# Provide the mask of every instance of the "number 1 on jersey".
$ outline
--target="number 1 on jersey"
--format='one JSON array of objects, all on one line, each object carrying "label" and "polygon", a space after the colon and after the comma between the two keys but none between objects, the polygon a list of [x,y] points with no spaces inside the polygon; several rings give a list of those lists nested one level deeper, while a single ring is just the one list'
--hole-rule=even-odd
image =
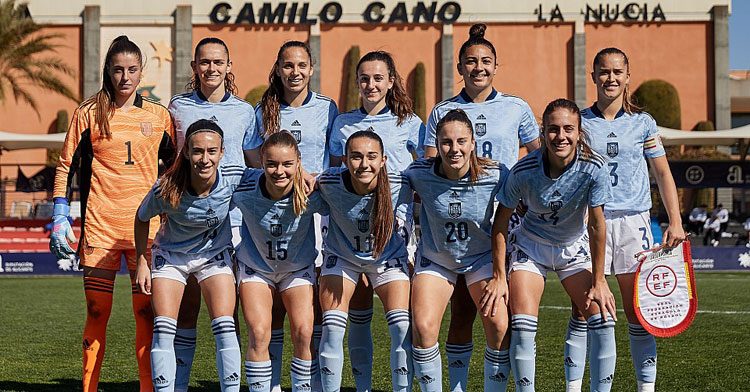
[{"label": "number 1 on jersey", "polygon": [[125,163],[125,165],[134,165],[134,161],[132,160],[131,149],[131,141],[128,141],[124,143],[127,147],[127,161],[123,163]]}]

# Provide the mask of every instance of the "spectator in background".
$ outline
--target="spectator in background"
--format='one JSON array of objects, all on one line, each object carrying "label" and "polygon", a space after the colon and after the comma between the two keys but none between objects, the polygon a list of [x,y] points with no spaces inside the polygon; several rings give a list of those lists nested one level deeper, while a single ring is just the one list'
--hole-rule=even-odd
[{"label": "spectator in background", "polygon": [[690,232],[700,236],[703,232],[703,227],[707,218],[706,205],[702,203],[702,205],[695,207],[691,212],[689,216],[689,225],[688,229]]},{"label": "spectator in background", "polygon": [[716,236],[722,237],[722,233],[726,232],[728,224],[729,217],[729,213],[727,209],[722,206],[724,205],[719,204],[713,214],[713,215],[719,219],[720,229]]},{"label": "spectator in background", "polygon": [[718,246],[721,230],[720,222],[718,217],[715,213],[711,218],[706,221],[704,225],[705,233],[703,244],[704,246],[708,246],[710,240],[710,245],[714,247]]}]

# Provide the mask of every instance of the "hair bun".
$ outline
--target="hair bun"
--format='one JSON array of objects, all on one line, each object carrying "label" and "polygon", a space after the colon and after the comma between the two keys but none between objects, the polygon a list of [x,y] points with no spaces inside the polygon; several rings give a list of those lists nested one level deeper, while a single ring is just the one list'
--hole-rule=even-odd
[{"label": "hair bun", "polygon": [[470,39],[483,39],[486,31],[487,27],[486,25],[482,23],[478,23],[471,26],[469,33]]},{"label": "hair bun", "polygon": [[117,37],[112,41],[113,43],[116,42],[125,41],[125,42],[129,41],[129,37],[128,39],[127,35],[121,35]]}]

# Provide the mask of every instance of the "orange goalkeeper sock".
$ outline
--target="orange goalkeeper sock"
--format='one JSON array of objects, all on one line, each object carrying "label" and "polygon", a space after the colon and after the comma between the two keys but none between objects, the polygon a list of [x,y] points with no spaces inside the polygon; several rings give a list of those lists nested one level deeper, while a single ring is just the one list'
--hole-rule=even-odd
[{"label": "orange goalkeeper sock", "polygon": [[84,277],[84,290],[87,306],[87,316],[83,336],[83,392],[96,392],[105,349],[107,323],[111,312],[114,281],[101,278],[89,277]]},{"label": "orange goalkeeper sock", "polygon": [[143,392],[153,391],[151,375],[151,370],[150,353],[153,336],[153,312],[150,297],[147,295],[139,293],[135,282],[131,282],[132,286],[132,304],[136,325],[135,348],[139,371],[140,391]]}]

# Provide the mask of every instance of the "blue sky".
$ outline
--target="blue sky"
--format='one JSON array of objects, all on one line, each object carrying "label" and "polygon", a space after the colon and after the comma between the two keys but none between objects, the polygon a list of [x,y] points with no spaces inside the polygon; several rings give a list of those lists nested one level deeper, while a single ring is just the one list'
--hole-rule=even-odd
[{"label": "blue sky", "polygon": [[730,69],[735,70],[750,70],[750,1],[746,0],[733,0],[731,10],[732,12],[729,18],[729,51]]}]

